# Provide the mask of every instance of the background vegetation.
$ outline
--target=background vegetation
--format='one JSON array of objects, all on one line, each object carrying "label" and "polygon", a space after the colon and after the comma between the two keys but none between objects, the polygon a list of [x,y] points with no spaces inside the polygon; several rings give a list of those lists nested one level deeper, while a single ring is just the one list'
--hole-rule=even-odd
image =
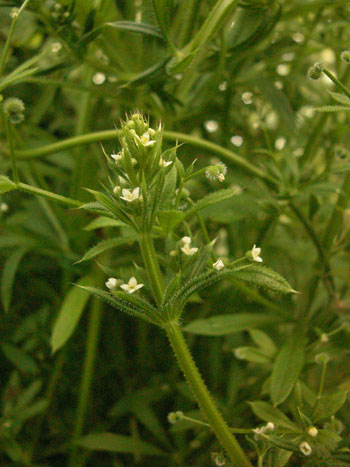
[{"label": "background vegetation", "polygon": [[[350,8],[347,0],[241,1],[91,0],[29,1],[18,16],[22,1],[0,1],[0,65],[1,121],[0,160],[1,374],[0,465],[57,466],[65,465],[144,466],[230,465],[210,430],[190,419],[170,426],[167,413],[180,410],[196,420],[203,420],[163,333],[156,328],[132,318],[81,292],[74,284],[102,286],[113,270],[128,278],[142,262],[138,248],[124,243],[125,228],[79,207],[93,200],[84,188],[97,189],[108,182],[108,170],[101,144],[108,155],[120,149],[115,126],[137,109],[147,115],[153,128],[163,122],[165,150],[179,143],[177,155],[186,168],[196,159],[196,170],[221,160],[229,168],[224,182],[210,181],[203,175],[185,184],[193,201],[220,188],[236,187],[237,195],[203,210],[200,218],[192,217],[188,228],[197,242],[204,241],[200,223],[205,222],[217,257],[233,259],[243,256],[255,244],[262,248],[263,264],[282,274],[299,294],[283,296],[227,280],[191,297],[182,325],[196,361],[229,426],[245,430],[236,436],[254,465],[349,465],[349,430],[350,406],[346,396],[350,383],[348,362],[350,296],[349,292],[350,162],[348,149],[350,94],[346,87],[350,71],[348,54],[341,54],[350,44]],[[265,437],[250,431],[272,421],[276,429]],[[113,243],[99,243],[112,238],[123,239]],[[318,61],[322,66],[307,72]],[[25,104],[11,101],[14,96]]]}]

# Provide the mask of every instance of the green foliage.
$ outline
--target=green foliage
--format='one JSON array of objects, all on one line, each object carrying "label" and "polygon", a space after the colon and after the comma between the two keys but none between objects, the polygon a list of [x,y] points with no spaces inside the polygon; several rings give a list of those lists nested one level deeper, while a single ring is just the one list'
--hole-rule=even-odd
[{"label": "green foliage", "polygon": [[[0,223],[1,363],[0,465],[205,466],[225,459],[226,464],[269,467],[349,465],[349,389],[348,358],[349,338],[350,172],[348,130],[350,117],[348,1],[190,0],[97,1],[93,0],[0,1]],[[182,411],[183,421],[170,427],[166,419],[169,411]],[[179,360],[173,358],[167,340],[175,328],[178,340],[170,340]],[[232,433],[245,454],[237,459]],[[217,403],[220,413],[206,412]],[[204,380],[214,397],[205,394]],[[219,421],[222,412],[230,429]]]}]

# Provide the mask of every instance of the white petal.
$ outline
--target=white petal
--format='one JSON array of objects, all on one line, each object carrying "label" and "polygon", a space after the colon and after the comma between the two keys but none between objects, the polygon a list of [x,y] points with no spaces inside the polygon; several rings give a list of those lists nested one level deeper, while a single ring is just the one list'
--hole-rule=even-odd
[{"label": "white petal", "polygon": [[137,281],[135,277],[134,276],[130,278],[128,282],[129,286],[135,288],[133,287],[137,286]]},{"label": "white petal", "polygon": [[125,197],[130,197],[132,194],[131,190],[127,189],[122,189],[122,194],[124,198],[122,199],[125,199]]},{"label": "white petal", "polygon": [[192,241],[190,237],[188,236],[183,237],[181,240],[180,239],[181,243],[183,243],[185,245],[189,245],[191,242]]},{"label": "white petal", "polygon": [[129,292],[130,288],[130,285],[128,284],[123,284],[119,286],[121,287],[119,288],[121,288],[126,291]]},{"label": "white petal", "polygon": [[140,188],[138,187],[134,189],[132,193],[132,195],[134,198],[135,199],[139,197],[139,194]]},{"label": "white petal", "polygon": [[263,262],[263,259],[261,257],[257,256],[252,259],[256,262]]}]

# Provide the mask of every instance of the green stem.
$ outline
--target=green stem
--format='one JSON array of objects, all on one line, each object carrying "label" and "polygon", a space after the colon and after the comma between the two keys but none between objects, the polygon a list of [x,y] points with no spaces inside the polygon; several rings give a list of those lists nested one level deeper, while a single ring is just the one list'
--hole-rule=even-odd
[{"label": "green stem", "polygon": [[154,295],[154,297],[158,305],[162,304],[164,288],[162,277],[154,248],[152,236],[150,232],[145,232],[140,235],[139,243],[142,255],[145,265],[150,283],[151,289]]},{"label": "green stem", "polygon": [[[97,353],[100,329],[103,307],[103,302],[95,298],[92,302],[89,319],[87,336],[86,341],[86,348],[84,366],[80,387],[78,403],[72,441],[74,442],[82,435],[90,399],[91,387],[93,379],[95,364]],[[78,448],[73,445],[68,464],[71,467],[77,467],[82,465],[78,458]]]},{"label": "green stem", "polygon": [[15,16],[12,17],[12,20],[9,33],[0,59],[0,78],[2,75],[5,67],[10,45],[15,28],[20,15],[29,2],[31,0],[25,0]]},{"label": "green stem", "polygon": [[194,394],[200,407],[207,419],[212,429],[216,435],[220,443],[227,452],[234,465],[238,467],[252,467],[252,465],[241,448],[233,434],[216,407],[200,374],[194,362],[179,326],[177,323],[169,323],[166,327],[167,335],[174,352],[178,360],[180,366]]},{"label": "green stem", "polygon": [[335,75],[332,74],[329,70],[325,68],[323,71],[324,74],[329,77],[339,90],[343,92],[346,96],[350,98],[350,91],[345,87],[341,81],[337,79]]},{"label": "green stem", "polygon": [[[221,157],[239,167],[245,172],[250,175],[254,175],[263,180],[269,185],[275,188],[278,186],[278,181],[260,169],[232,151],[221,146],[203,139],[181,133],[169,131],[164,131],[164,139],[168,141],[174,142],[178,141],[187,143],[198,148],[205,150],[210,153]],[[37,148],[21,151],[16,151],[16,155],[18,159],[31,159],[38,158],[69,149],[81,145],[108,140],[116,139],[120,133],[120,130],[106,130],[69,138],[65,140]]]},{"label": "green stem", "polygon": [[36,195],[42,196],[56,202],[72,207],[81,207],[84,203],[77,200],[60,195],[40,188],[19,182],[17,188],[23,191],[31,194]]},{"label": "green stem", "polygon": [[5,115],[5,122],[7,138],[10,152],[12,169],[13,177],[13,179],[16,185],[20,184],[19,183],[19,178],[17,166],[16,162],[16,158],[14,148],[14,144],[11,130],[11,126],[8,118]]}]

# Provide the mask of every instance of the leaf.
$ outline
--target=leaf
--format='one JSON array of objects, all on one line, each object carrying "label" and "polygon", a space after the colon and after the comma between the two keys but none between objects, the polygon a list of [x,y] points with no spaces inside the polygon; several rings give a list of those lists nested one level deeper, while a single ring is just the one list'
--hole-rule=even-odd
[{"label": "leaf", "polygon": [[102,216],[97,218],[92,221],[87,225],[84,228],[85,231],[90,231],[102,228],[109,227],[120,227],[124,226],[124,228],[126,224],[119,220]]},{"label": "leaf", "polygon": [[[89,294],[84,290],[75,286],[72,286],[65,297],[62,304],[54,325],[50,342],[52,351],[54,353],[63,346],[73,333],[89,298]],[[84,276],[76,283],[79,285],[87,285],[92,283],[92,278],[88,276]]]},{"label": "leaf", "polygon": [[7,259],[3,267],[1,279],[1,294],[3,306],[6,313],[8,312],[10,307],[15,277],[19,264],[21,260],[27,252],[27,248],[19,248],[14,251]]},{"label": "leaf", "polygon": [[85,254],[77,263],[89,260],[110,249],[126,245],[131,244],[137,241],[139,235],[133,234],[123,237],[113,238],[106,240],[102,241],[88,250]]},{"label": "leaf", "polygon": [[234,354],[236,358],[247,361],[255,363],[262,363],[260,364],[270,363],[271,359],[260,349],[255,347],[246,346],[242,346],[244,347],[239,347],[235,349]]},{"label": "leaf", "polygon": [[193,206],[184,212],[185,218],[189,217],[208,206],[218,203],[221,201],[231,197],[238,193],[239,190],[236,188],[232,189],[230,188],[228,189],[220,190],[210,194],[204,197],[200,200],[196,202]]},{"label": "leaf", "polygon": [[260,330],[256,329],[250,329],[249,333],[253,341],[263,350],[266,355],[271,356],[275,355],[277,351],[277,347],[276,346],[270,337],[264,332]]},{"label": "leaf", "polygon": [[291,451],[298,453],[300,453],[300,449],[299,446],[292,442],[278,437],[274,435],[268,435],[264,434],[263,437],[267,439],[272,445],[284,450]]},{"label": "leaf", "polygon": [[153,0],[153,4],[154,10],[156,14],[157,21],[164,35],[168,37],[170,26],[172,25],[173,17],[174,4],[174,0]]},{"label": "leaf", "polygon": [[326,105],[322,106],[316,107],[313,109],[319,112],[331,112],[346,111],[350,111],[350,106],[336,105]]},{"label": "leaf", "polygon": [[262,326],[271,325],[272,323],[276,323],[276,317],[277,316],[259,313],[235,313],[237,314],[232,314],[213,316],[207,319],[198,319],[191,322],[182,329],[185,331],[194,334],[212,336],[221,336],[229,334],[236,333],[246,330]]},{"label": "leaf", "polygon": [[132,453],[140,455],[167,455],[161,449],[143,441],[130,437],[106,432],[106,433],[91,434],[83,437],[76,441],[75,444],[85,449],[106,451],[111,452],[128,453]]},{"label": "leaf", "polygon": [[163,322],[163,317],[157,310],[152,307],[152,311],[143,310],[137,307],[132,303],[128,301],[120,299],[114,294],[110,293],[98,288],[87,286],[79,286],[90,293],[101,299],[105,302],[117,309],[122,311],[130,315],[138,318],[143,319],[153,324],[160,326]]},{"label": "leaf", "polygon": [[118,30],[126,31],[154,37],[164,40],[161,30],[157,27],[153,25],[144,23],[138,23],[130,21],[117,21],[113,22],[108,22],[105,26],[111,27]]},{"label": "leaf", "polygon": [[18,370],[25,373],[34,374],[38,373],[38,367],[35,361],[21,349],[17,347],[10,343],[2,343],[1,348],[6,357],[7,357]]},{"label": "leaf", "polygon": [[306,339],[300,332],[294,332],[282,347],[275,361],[270,382],[270,391],[271,399],[274,405],[277,405],[281,403],[288,397],[297,381],[304,363]]},{"label": "leaf", "polygon": [[282,411],[266,402],[258,401],[253,402],[248,402],[256,416],[267,422],[272,422],[276,425],[294,431],[298,430],[298,426],[289,419]]},{"label": "leaf", "polygon": [[270,290],[284,294],[295,293],[297,292],[292,289],[290,285],[281,275],[274,271],[268,268],[261,266],[257,266],[253,264],[248,267],[244,269],[238,270],[233,277],[237,279],[244,280],[250,284],[265,288]]},{"label": "leaf", "polygon": [[3,175],[1,176],[0,177],[0,194],[5,193],[12,190],[16,189],[16,186],[14,182],[13,182],[7,177]]},{"label": "leaf", "polygon": [[347,96],[343,94],[335,92],[329,91],[328,92],[335,101],[341,104],[348,106],[350,106],[350,98]]},{"label": "leaf", "polygon": [[342,407],[346,400],[347,392],[340,390],[328,395],[324,395],[319,399],[312,417],[315,423],[325,419],[329,418],[333,415]]},{"label": "leaf", "polygon": [[180,211],[173,210],[169,210],[167,211],[159,211],[157,214],[158,220],[161,227],[166,235],[168,235],[184,218],[184,213]]}]

